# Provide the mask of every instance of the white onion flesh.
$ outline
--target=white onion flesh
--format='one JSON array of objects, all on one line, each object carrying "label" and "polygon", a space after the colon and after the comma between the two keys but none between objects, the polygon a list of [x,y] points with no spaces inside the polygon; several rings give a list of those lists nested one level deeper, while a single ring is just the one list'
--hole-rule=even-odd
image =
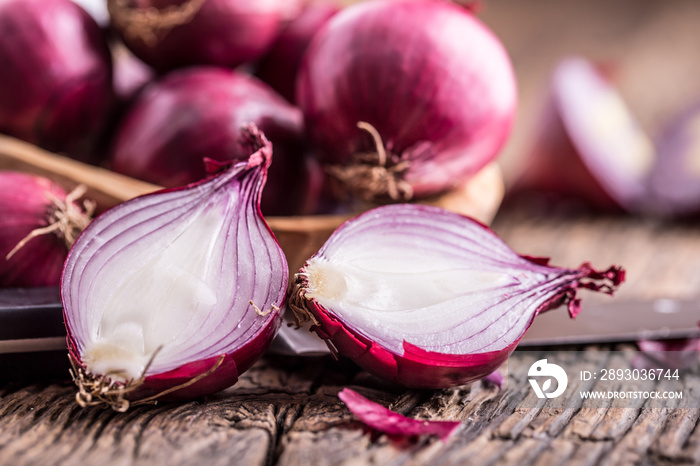
[{"label": "white onion flesh", "polygon": [[[422,215],[414,209],[395,206],[376,210],[346,228],[342,235],[334,236],[303,268],[308,280],[306,297],[315,301],[353,330],[397,354],[403,354],[404,341],[429,351],[451,354],[475,354],[505,349],[522,336],[534,317],[538,308],[552,297],[552,291],[572,280],[571,274],[562,274],[562,270],[534,264],[513,252],[492,233],[476,222],[455,221],[456,214],[444,213],[436,209],[429,215]],[[397,215],[392,221],[384,216]]]},{"label": "white onion flesh", "polygon": [[260,179],[243,179],[239,186],[234,173],[224,175],[199,186],[143,197],[136,203],[123,204],[105,213],[86,230],[88,236],[77,242],[64,272],[63,306],[80,311],[67,313],[67,322],[77,349],[90,373],[111,374],[113,378],[125,380],[141,377],[151,359],[155,356],[145,375],[162,373],[187,363],[227,353],[251,340],[268,322],[268,318],[258,315],[250,301],[263,311],[273,306],[281,307],[286,286],[286,261],[274,238],[258,212],[255,184],[259,190]]}]

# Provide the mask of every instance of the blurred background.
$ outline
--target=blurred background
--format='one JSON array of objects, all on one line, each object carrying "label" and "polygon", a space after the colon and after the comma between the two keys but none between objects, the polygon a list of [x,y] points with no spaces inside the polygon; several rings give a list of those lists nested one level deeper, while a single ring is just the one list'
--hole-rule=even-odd
[{"label": "blurred background", "polygon": [[525,148],[530,145],[535,126],[543,109],[550,75],[557,62],[568,55],[581,55],[604,66],[631,112],[652,138],[658,135],[666,123],[687,106],[700,98],[700,2],[692,0],[594,0],[588,1],[566,0],[534,0],[523,2],[512,0],[484,0],[478,14],[490,26],[503,42],[512,57],[519,88],[520,103],[514,133],[501,156],[502,165],[509,185],[520,171]]}]

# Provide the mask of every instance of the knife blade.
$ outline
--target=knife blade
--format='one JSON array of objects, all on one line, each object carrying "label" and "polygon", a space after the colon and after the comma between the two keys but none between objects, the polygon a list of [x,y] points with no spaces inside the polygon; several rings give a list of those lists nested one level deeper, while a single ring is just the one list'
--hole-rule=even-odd
[{"label": "knife blade", "polygon": [[[562,309],[549,311],[537,317],[521,341],[520,346],[536,346],[620,342],[647,339],[695,338],[699,335],[700,299],[659,298],[651,300],[615,300],[608,303],[584,303],[584,309],[576,319],[570,319],[568,313]],[[51,351],[66,351],[65,330],[58,288],[0,289],[0,361],[14,354],[22,354]],[[285,320],[269,351],[280,354],[310,356],[320,356],[329,352],[324,342],[305,328],[297,330],[287,324],[292,322],[290,318]]]}]

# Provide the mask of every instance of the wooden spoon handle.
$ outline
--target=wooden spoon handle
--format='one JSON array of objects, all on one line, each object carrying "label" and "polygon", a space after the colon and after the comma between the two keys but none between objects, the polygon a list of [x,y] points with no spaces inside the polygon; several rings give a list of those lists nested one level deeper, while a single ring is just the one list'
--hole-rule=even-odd
[{"label": "wooden spoon handle", "polygon": [[80,184],[85,185],[88,189],[86,197],[95,201],[102,210],[137,196],[160,189],[161,187],[112,172],[103,168],[93,166],[59,155],[48,152],[33,145],[10,137],[0,135],[0,169],[15,170],[34,173],[40,175],[49,177],[67,189],[71,189]]}]

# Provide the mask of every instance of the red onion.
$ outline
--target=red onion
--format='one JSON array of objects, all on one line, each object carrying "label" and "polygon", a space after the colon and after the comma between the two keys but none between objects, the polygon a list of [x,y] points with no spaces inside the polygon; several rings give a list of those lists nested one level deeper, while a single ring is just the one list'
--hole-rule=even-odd
[{"label": "red onion", "polygon": [[288,305],[300,322],[313,321],[311,329],[328,342],[332,350],[349,358],[378,377],[410,387],[421,388],[439,388],[467,383],[489,375],[505,361],[538,314],[566,303],[572,318],[580,311],[580,300],[575,297],[580,287],[611,294],[624,279],[624,271],[616,266],[599,273],[587,263],[576,269],[549,267],[546,260],[519,256],[511,250],[487,227],[469,218],[436,207],[408,204],[398,204],[373,209],[343,224],[296,275]]},{"label": "red onion", "polygon": [[658,143],[658,156],[651,172],[649,180],[650,196],[653,204],[651,208],[655,213],[665,216],[685,216],[700,213],[700,104],[696,103],[672,120],[662,134]]},{"label": "red onion", "polygon": [[81,207],[74,202],[82,193],[81,188],[69,194],[58,185],[46,178],[24,173],[5,171],[0,173],[0,287],[22,287],[58,285],[64,261],[79,232],[89,223],[93,205]]},{"label": "red onion", "polygon": [[91,150],[91,146],[108,112],[111,99],[111,61],[108,48],[100,28],[84,10],[70,0],[7,0],[0,3],[0,63],[2,67],[0,74],[0,131],[41,146],[49,150],[66,152],[72,156],[86,160]]},{"label": "red onion", "polygon": [[200,64],[233,67],[261,57],[273,43],[284,21],[299,9],[299,1],[281,0],[107,0],[112,23],[130,49],[145,62],[161,72],[170,70],[174,68]]},{"label": "red onion", "polygon": [[345,403],[349,410],[365,424],[373,429],[387,434],[393,437],[410,437],[424,435],[435,435],[446,441],[462,424],[458,421],[433,421],[410,419],[364,397],[351,389],[345,388],[338,393],[338,397]]},{"label": "red onion", "polygon": [[616,89],[593,64],[581,57],[570,57],[560,62],[553,73],[550,101],[525,170],[511,192],[535,191],[555,193],[559,196],[579,199],[604,210],[642,210],[647,203],[648,193],[646,184],[655,156],[654,145],[634,119]]},{"label": "red onion", "polygon": [[271,145],[253,125],[245,130],[253,152],[248,160],[232,164],[215,176],[183,188],[164,190],[125,202],[101,214],[78,238],[66,260],[61,287],[70,356],[74,366],[74,378],[79,388],[77,399],[82,406],[105,403],[120,411],[128,409],[131,403],[143,403],[158,399],[184,399],[211,393],[229,386],[264,353],[280,325],[288,277],[287,264],[283,253],[260,213],[259,200],[272,154]]},{"label": "red onion", "polygon": [[[349,191],[363,200],[408,200],[444,191],[462,182],[495,157],[509,134],[516,105],[516,85],[510,61],[499,39],[466,9],[443,1],[383,0],[352,5],[334,16],[314,38],[304,58],[297,80],[297,101],[304,112],[310,136],[319,148],[321,160]],[[361,130],[358,126],[360,122],[366,123]]]},{"label": "red onion", "polygon": [[314,3],[307,6],[300,15],[291,21],[281,32],[270,50],[258,64],[256,75],[291,102],[295,102],[295,85],[298,72],[303,55],[316,32],[333,16],[340,10],[340,6],[333,3]]},{"label": "red onion", "polygon": [[299,110],[286,102],[266,85],[255,78],[230,70],[200,67],[173,72],[158,82],[146,88],[130,110],[116,136],[111,153],[112,167],[114,171],[168,187],[178,186],[198,180],[205,176],[204,157],[220,161],[247,159],[245,147],[240,144],[240,127],[248,123],[255,123],[273,142],[275,154],[270,173],[270,182],[263,195],[262,210],[267,215],[307,213],[313,204],[317,186],[303,157],[303,119]]}]

